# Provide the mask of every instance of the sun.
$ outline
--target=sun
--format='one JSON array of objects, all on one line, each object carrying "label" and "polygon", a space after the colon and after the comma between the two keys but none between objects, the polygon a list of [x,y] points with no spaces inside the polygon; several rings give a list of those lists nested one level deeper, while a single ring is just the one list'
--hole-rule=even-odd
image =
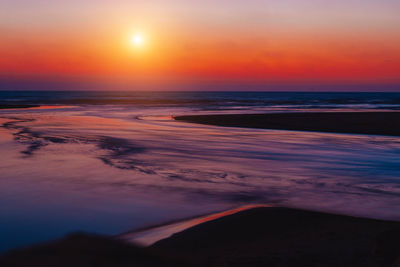
[{"label": "sun", "polygon": [[131,38],[131,43],[133,46],[140,47],[144,45],[145,41],[145,39],[142,34],[136,33],[138,34],[134,34]]}]

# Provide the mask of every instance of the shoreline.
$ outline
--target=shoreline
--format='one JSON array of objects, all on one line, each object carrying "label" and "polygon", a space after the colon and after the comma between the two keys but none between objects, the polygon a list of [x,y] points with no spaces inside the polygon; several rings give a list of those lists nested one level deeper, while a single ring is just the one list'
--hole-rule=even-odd
[{"label": "shoreline", "polygon": [[231,209],[212,213],[205,215],[194,216],[194,217],[164,223],[139,229],[133,231],[129,231],[116,236],[117,239],[130,243],[145,247],[153,245],[155,243],[168,238],[175,234],[186,230],[206,222],[211,221],[234,214],[247,210],[262,207],[272,207],[272,205],[260,204],[255,204],[253,205],[248,205],[235,208]]},{"label": "shoreline", "polygon": [[289,113],[245,114],[201,115],[196,115],[174,116],[173,118],[178,121],[208,125],[227,127],[252,128],[259,129],[281,130],[304,131],[333,133],[377,135],[400,136],[400,112],[393,111],[389,112],[385,111],[378,111],[374,112],[311,112]]}]

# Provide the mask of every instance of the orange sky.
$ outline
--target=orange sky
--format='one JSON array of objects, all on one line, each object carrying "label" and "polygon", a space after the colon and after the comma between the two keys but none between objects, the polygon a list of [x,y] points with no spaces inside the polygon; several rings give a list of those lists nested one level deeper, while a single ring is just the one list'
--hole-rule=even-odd
[{"label": "orange sky", "polygon": [[[167,80],[198,81],[205,80],[262,82],[267,81],[338,81],[386,83],[400,82],[400,34],[397,27],[400,20],[392,11],[394,3],[367,1],[365,10],[359,10],[344,2],[325,9],[322,0],[316,6],[310,5],[305,7],[295,0],[285,1],[287,6],[254,0],[251,6],[242,7],[240,2],[221,1],[217,7],[206,0],[202,9],[197,5],[176,0],[167,5],[154,2],[153,10],[151,4],[131,6],[122,0],[118,9],[106,1],[101,1],[96,5],[88,0],[85,6],[78,8],[78,2],[72,1],[67,7],[62,4],[44,5],[33,10],[6,1],[6,8],[0,16],[0,28],[2,35],[0,46],[0,76],[5,77],[77,77],[93,79],[115,79],[127,81],[162,81]],[[144,47],[133,47],[130,42],[131,36],[140,30],[146,40]]]}]

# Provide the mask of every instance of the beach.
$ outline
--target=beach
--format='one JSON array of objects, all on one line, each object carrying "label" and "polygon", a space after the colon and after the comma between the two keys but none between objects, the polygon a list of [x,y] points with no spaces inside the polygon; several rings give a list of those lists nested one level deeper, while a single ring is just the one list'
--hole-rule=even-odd
[{"label": "beach", "polygon": [[[114,249],[106,244],[110,239],[118,244],[139,237],[137,245],[128,244],[128,250],[137,248],[138,244],[151,247],[139,248],[140,252],[165,262],[175,263],[175,259],[164,259],[165,255],[175,255],[179,263],[192,259],[199,263],[192,245],[197,236],[188,233],[205,225],[198,243],[209,241],[226,249],[214,248],[218,255],[200,249],[198,253],[216,261],[235,261],[245,266],[244,261],[276,262],[255,249],[253,253],[242,249],[253,246],[265,248],[281,262],[285,255],[292,261],[299,260],[289,245],[282,244],[274,250],[265,244],[268,234],[255,223],[271,213],[277,218],[277,231],[285,232],[285,221],[299,221],[290,210],[301,210],[311,215],[306,220],[315,226],[320,213],[341,214],[347,219],[337,221],[337,226],[355,217],[360,218],[360,231],[371,232],[365,237],[369,246],[350,243],[361,251],[357,259],[382,260],[369,252],[380,232],[374,225],[363,221],[400,221],[399,175],[400,143],[396,133],[397,113],[391,95],[337,94],[196,93],[186,94],[61,92],[53,95],[42,92],[25,92],[20,94],[7,92],[2,100],[4,105],[39,105],[40,108],[1,109],[0,114],[0,153],[5,156],[0,163],[0,222],[0,255],[11,261],[10,251],[17,249],[17,253],[28,253],[22,248],[35,248],[33,254],[40,254],[36,249],[47,244],[93,244],[104,244],[106,248],[89,245],[97,255]],[[266,209],[243,213],[244,233],[254,237],[254,246],[248,243],[243,235],[229,233],[221,237],[207,236],[209,223],[224,221],[223,229],[241,232],[230,227],[236,224],[225,218],[236,218],[230,211],[243,207],[267,206],[284,209],[285,217]],[[296,243],[288,236],[281,240],[295,244],[303,255],[319,247],[326,246],[318,257],[308,256],[303,261],[317,261],[328,256],[328,244],[324,240],[304,235]],[[245,232],[254,226],[262,240],[256,240],[257,234]],[[309,229],[303,225],[295,229],[295,235]],[[349,229],[329,229],[325,231],[343,231],[351,236]],[[352,257],[344,251],[339,251],[341,258]],[[119,239],[123,233],[132,233],[128,239]],[[343,243],[348,242],[344,234],[338,234]],[[229,240],[233,247],[227,246],[223,239]],[[370,97],[377,97],[371,105]],[[392,228],[384,226],[382,232]],[[321,226],[318,233],[325,233]],[[71,236],[75,232],[86,233]]]}]

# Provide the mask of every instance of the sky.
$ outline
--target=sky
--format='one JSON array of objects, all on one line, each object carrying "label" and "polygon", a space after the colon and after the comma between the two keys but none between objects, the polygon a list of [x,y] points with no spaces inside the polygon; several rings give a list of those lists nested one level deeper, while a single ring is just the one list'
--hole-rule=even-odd
[{"label": "sky", "polygon": [[[10,83],[23,81],[35,84],[79,81],[85,83],[107,84],[111,87],[159,88],[168,85],[177,88],[199,88],[204,85],[226,88],[233,84],[250,85],[286,85],[323,84],[331,86],[337,84],[387,85],[400,84],[400,15],[400,1],[396,0],[246,0],[193,1],[185,0],[149,0],[145,1],[103,0],[1,0],[0,5],[0,86],[1,90]],[[131,40],[140,35],[142,42],[137,44]]]}]

